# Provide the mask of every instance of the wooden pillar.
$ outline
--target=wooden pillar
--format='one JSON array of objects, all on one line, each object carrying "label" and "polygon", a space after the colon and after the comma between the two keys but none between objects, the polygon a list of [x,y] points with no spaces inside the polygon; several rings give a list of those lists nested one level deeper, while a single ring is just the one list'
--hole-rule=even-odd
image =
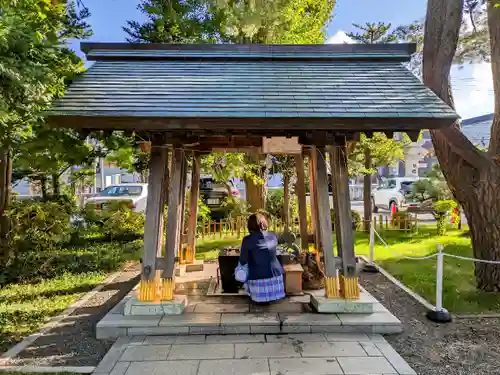
[{"label": "wooden pillar", "polygon": [[320,236],[320,231],[318,221],[318,202],[317,179],[317,161],[316,148],[317,147],[313,146],[310,151],[309,158],[309,169],[310,199],[312,228],[315,239],[315,246],[318,251],[322,246]]},{"label": "wooden pillar", "polygon": [[181,203],[180,194],[182,187],[182,173],[184,158],[184,154],[182,150],[178,149],[174,149],[172,155],[171,182],[168,202],[167,231],[165,251],[165,268],[162,275],[163,281],[162,296],[162,300],[172,300],[174,291],[174,276],[176,255],[180,246],[180,241],[179,224],[181,211],[180,208]]},{"label": "wooden pillar", "polygon": [[168,162],[168,153],[166,148],[162,146],[160,141],[153,141],[151,153],[150,176],[148,191],[146,214],[144,233],[144,251],[142,263],[141,281],[139,289],[139,300],[144,301],[152,301],[160,297],[157,292],[159,285],[157,285],[159,280],[156,280],[156,260],[157,256],[161,251],[163,232],[163,221],[164,187],[166,183],[165,169]]},{"label": "wooden pillar", "polygon": [[333,250],[332,225],[331,221],[329,196],[328,187],[328,178],[326,160],[326,154],[324,148],[317,147],[315,151],[316,176],[317,190],[317,226],[319,227],[320,239],[324,256],[325,272],[325,282],[326,298],[333,298],[339,297],[339,292],[337,274],[335,263],[335,258]]},{"label": "wooden pillar", "polygon": [[[371,191],[371,174],[366,174],[363,178],[363,190],[364,212],[364,226],[363,224],[364,231],[369,232],[370,230],[370,225],[372,217]],[[370,149],[366,148],[364,153],[365,155],[365,169],[372,169],[372,158]]]},{"label": "wooden pillar", "polygon": [[338,252],[342,258],[342,270],[340,274],[340,287],[341,295],[347,299],[359,299],[359,288],[356,270],[356,261],[354,249],[354,235],[352,225],[348,178],[347,153],[345,138],[341,139],[336,139],[337,144],[330,148],[330,158],[332,177],[332,186],[335,192],[334,197],[335,225],[338,240],[337,243]]},{"label": "wooden pillar", "polygon": [[200,166],[201,160],[201,156],[198,152],[193,155],[191,186],[189,204],[190,202],[190,209],[188,229],[188,251],[189,253],[188,260],[194,262],[195,258],[196,250],[196,235],[197,223],[198,205],[200,186],[200,176],[201,170]]},{"label": "wooden pillar", "polygon": [[297,180],[296,184],[298,201],[299,211],[299,219],[301,242],[301,246],[302,250],[307,251],[308,249],[308,239],[307,214],[306,195],[305,182],[304,159],[302,154],[294,155],[294,158],[297,176]]}]

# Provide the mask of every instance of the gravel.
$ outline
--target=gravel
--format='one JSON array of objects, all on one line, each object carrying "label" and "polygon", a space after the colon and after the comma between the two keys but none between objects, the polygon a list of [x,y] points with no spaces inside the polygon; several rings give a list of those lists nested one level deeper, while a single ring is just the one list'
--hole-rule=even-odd
[{"label": "gravel", "polygon": [[415,370],[419,375],[485,375],[500,374],[500,318],[460,318],[446,324],[437,324],[430,321],[425,317],[426,309],[406,293],[380,274],[363,274],[360,283],[404,323],[404,333],[397,335],[390,335],[385,337]]},{"label": "gravel", "polygon": [[124,269],[121,273],[112,283],[107,285],[84,305],[67,318],[63,320],[54,328],[37,339],[29,346],[10,361],[7,365],[52,366],[96,366],[101,360],[115,341],[103,340],[96,340],[95,335],[95,324],[136,285],[139,280],[140,265],[133,265]]}]

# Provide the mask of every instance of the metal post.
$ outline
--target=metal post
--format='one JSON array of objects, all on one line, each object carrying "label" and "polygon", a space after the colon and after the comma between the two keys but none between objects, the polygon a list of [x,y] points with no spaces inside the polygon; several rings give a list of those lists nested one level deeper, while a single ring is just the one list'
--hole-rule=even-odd
[{"label": "metal post", "polygon": [[101,190],[102,192],[105,188],[105,183],[104,166],[104,159],[102,156],[99,158],[100,168],[100,178]]},{"label": "metal post", "polygon": [[374,263],[374,257],[375,235],[375,227],[374,229],[375,224],[373,220],[370,220],[369,235],[369,247],[370,251],[369,258],[369,263],[364,265],[363,270],[364,272],[371,273],[378,273],[378,269]]},{"label": "metal post", "polygon": [[436,302],[435,309],[427,312],[427,318],[432,321],[442,323],[450,322],[452,319],[451,315],[443,306],[442,300],[443,286],[443,271],[444,261],[443,245],[439,244],[437,247],[438,253],[437,251],[436,272]]}]

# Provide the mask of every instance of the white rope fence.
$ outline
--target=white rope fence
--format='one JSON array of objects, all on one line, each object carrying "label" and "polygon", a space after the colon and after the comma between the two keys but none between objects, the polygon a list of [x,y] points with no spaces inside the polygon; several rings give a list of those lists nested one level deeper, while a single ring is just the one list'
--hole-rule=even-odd
[{"label": "white rope fence", "polygon": [[370,269],[376,268],[374,261],[375,235],[379,239],[382,244],[394,254],[400,258],[411,260],[426,260],[436,258],[436,303],[433,310],[429,311],[427,315],[428,318],[436,322],[447,322],[451,321],[451,316],[447,310],[443,306],[443,294],[444,256],[457,259],[489,264],[493,264],[500,265],[500,261],[493,261],[481,259],[466,257],[453,254],[445,253],[443,245],[439,244],[437,247],[437,252],[426,256],[418,257],[414,257],[401,254],[392,249],[376,230],[373,222],[371,222],[370,227],[369,247],[370,251],[368,267]]}]

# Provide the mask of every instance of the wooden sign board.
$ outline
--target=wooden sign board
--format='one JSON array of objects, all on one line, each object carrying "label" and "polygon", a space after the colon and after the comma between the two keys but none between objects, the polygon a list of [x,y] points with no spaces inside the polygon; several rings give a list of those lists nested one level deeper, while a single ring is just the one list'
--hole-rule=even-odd
[{"label": "wooden sign board", "polygon": [[302,151],[302,147],[298,141],[298,137],[293,137],[289,138],[283,137],[277,137],[265,138],[265,136],[262,140],[262,152],[266,154],[268,153],[273,154],[300,154]]}]

